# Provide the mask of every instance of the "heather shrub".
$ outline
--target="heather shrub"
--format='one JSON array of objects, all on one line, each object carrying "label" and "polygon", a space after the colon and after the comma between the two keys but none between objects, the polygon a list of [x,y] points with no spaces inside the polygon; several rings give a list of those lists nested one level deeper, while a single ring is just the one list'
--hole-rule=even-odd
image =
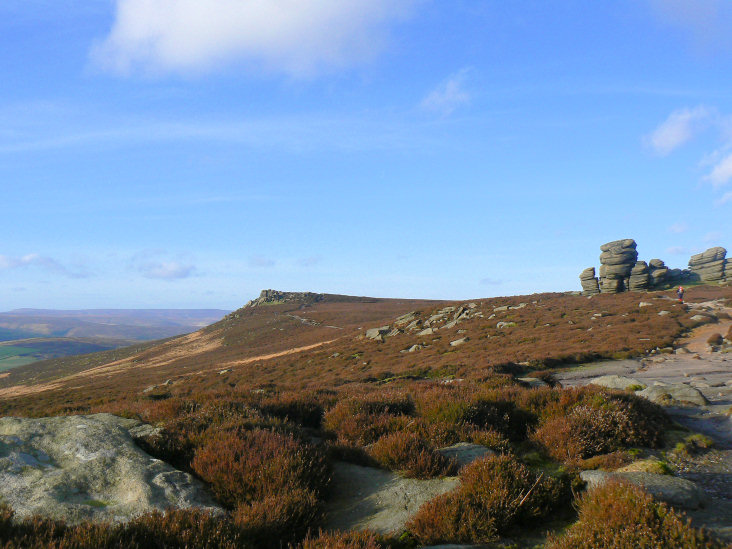
[{"label": "heather shrub", "polygon": [[314,492],[300,489],[294,489],[280,494],[267,496],[261,500],[239,504],[233,514],[233,523],[242,530],[244,538],[256,547],[277,549],[285,543],[291,543],[303,539],[310,529],[318,524],[322,518],[322,506]]},{"label": "heather shrub", "polygon": [[414,478],[425,479],[449,475],[456,473],[457,465],[455,461],[447,458],[427,445],[423,440],[413,433],[397,432],[381,438],[368,449],[368,453],[378,464],[387,469],[401,471],[405,476]]},{"label": "heather shrub", "polygon": [[609,482],[603,486],[583,494],[578,501],[579,520],[561,536],[550,536],[546,549],[622,549],[634,547],[680,549],[721,549],[724,545],[716,541],[703,531],[693,528],[688,520],[662,503],[654,501],[652,497],[638,487],[617,482]]},{"label": "heather shrub", "polygon": [[389,412],[403,409],[398,407],[392,408],[385,406],[377,406],[367,401],[368,406],[361,406],[362,402],[348,399],[344,399],[325,413],[323,420],[323,428],[336,434],[341,443],[363,445],[371,444],[386,434],[393,433],[404,429],[414,418],[406,415]]},{"label": "heather shrub", "polygon": [[708,345],[713,346],[719,346],[723,344],[724,343],[724,339],[722,335],[718,333],[715,333],[708,338],[707,343]]},{"label": "heather shrub", "polygon": [[318,496],[324,493],[330,481],[330,467],[325,455],[315,447],[298,441],[289,435],[262,430],[254,430],[241,433],[223,432],[209,440],[197,450],[191,465],[195,473],[211,485],[214,494],[223,505],[233,508],[238,504],[297,489],[313,490]]},{"label": "heather shrub", "polygon": [[502,434],[492,429],[486,429],[482,430],[476,430],[470,433],[469,437],[471,442],[482,445],[495,451],[501,453],[507,453],[511,451],[511,446],[509,440]]},{"label": "heather shrub", "polygon": [[725,338],[728,341],[732,342],[732,326],[730,326],[730,327],[725,337]]},{"label": "heather shrub", "polygon": [[291,421],[301,426],[316,429],[320,428],[324,412],[323,406],[312,398],[307,395],[287,394],[289,395],[281,395],[275,398],[267,399],[258,405],[259,410],[264,414],[288,421]]},{"label": "heather shrub", "polygon": [[583,470],[595,470],[599,469],[607,471],[612,471],[629,464],[633,462],[633,457],[628,453],[624,451],[617,451],[611,453],[599,455],[582,460],[579,465],[579,468]]},{"label": "heather shrub", "polygon": [[391,545],[384,538],[375,534],[368,532],[326,532],[320,531],[317,537],[312,537],[308,536],[298,547],[298,549],[388,549]]},{"label": "heather shrub", "polygon": [[642,446],[659,447],[663,442],[663,432],[669,420],[660,407],[633,395],[618,393],[607,394],[599,392],[581,400],[565,414],[547,418],[534,433],[532,437],[553,458],[568,463],[598,455],[613,452],[629,446]]},{"label": "heather shrub", "polygon": [[193,547],[207,549],[245,549],[254,547],[242,536],[242,532],[229,520],[211,515],[199,510],[170,510],[165,513],[155,512],[143,515],[123,524],[85,522],[74,526],[68,526],[64,522],[35,517],[15,523],[11,521],[12,511],[3,505],[0,509],[0,543],[4,549],[175,549],[185,549]]},{"label": "heather shrub", "polygon": [[542,474],[537,475],[510,456],[489,456],[476,461],[462,469],[460,486],[454,491],[438,497],[425,504],[409,522],[406,527],[420,543],[427,545],[441,543],[488,543],[515,526],[531,523],[569,502],[569,490],[565,483]]}]

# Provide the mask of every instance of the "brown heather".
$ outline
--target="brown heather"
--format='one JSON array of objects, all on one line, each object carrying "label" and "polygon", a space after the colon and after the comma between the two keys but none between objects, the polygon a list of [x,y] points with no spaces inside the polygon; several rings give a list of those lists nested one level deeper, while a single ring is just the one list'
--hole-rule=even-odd
[{"label": "brown heather", "polygon": [[568,505],[571,497],[567,484],[550,477],[534,473],[511,456],[490,456],[474,462],[461,470],[461,483],[458,489],[436,498],[422,506],[417,514],[407,525],[409,532],[422,544],[428,545],[442,543],[489,543],[516,526],[530,524]]},{"label": "brown heather", "polygon": [[703,531],[693,528],[687,520],[664,504],[654,501],[652,497],[636,486],[615,482],[610,482],[601,487],[590,491],[579,497],[579,520],[561,536],[551,536],[545,549],[622,549],[638,547],[647,548],[682,549],[722,549],[724,545],[716,541]]},{"label": "brown heather", "polygon": [[368,448],[369,455],[380,465],[387,469],[399,471],[406,477],[425,479],[450,475],[457,473],[457,463],[447,458],[429,446],[416,434],[403,431],[384,436]]}]

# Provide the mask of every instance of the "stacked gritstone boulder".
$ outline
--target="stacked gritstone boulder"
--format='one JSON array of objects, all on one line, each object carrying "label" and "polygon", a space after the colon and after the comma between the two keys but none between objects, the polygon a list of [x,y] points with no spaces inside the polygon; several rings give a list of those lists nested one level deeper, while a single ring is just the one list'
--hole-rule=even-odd
[{"label": "stacked gritstone boulder", "polygon": [[726,282],[726,268],[727,264],[726,257],[726,249],[722,247],[715,247],[709,249],[702,253],[693,255],[689,261],[689,268],[702,282],[709,283],[722,283]]},{"label": "stacked gritstone boulder", "polygon": [[618,293],[627,290],[630,284],[630,280],[631,272],[635,266],[638,258],[638,254],[636,249],[637,245],[633,239],[624,239],[607,243],[601,246],[601,251],[600,260],[601,264],[600,271],[600,291],[603,293]]},{"label": "stacked gritstone boulder", "polygon": [[663,287],[667,282],[667,277],[669,273],[669,269],[661,259],[651,259],[649,263],[650,286],[654,288]]},{"label": "stacked gritstone boulder", "polygon": [[579,276],[581,282],[583,295],[595,295],[600,293],[599,283],[595,273],[595,267],[589,267],[583,271]]},{"label": "stacked gritstone boulder", "polygon": [[628,288],[631,291],[644,291],[648,290],[650,284],[649,267],[645,261],[637,261],[631,270]]}]

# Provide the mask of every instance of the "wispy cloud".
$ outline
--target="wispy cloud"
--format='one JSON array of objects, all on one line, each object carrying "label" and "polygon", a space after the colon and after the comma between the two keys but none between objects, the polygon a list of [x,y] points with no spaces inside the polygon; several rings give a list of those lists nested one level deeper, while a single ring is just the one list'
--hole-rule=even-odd
[{"label": "wispy cloud", "polygon": [[246,62],[265,69],[297,76],[308,76],[324,69],[341,68],[370,59],[384,48],[389,24],[408,15],[415,0],[283,0],[276,2],[221,0],[116,0],[116,12],[110,34],[92,48],[91,58],[99,67],[124,76],[139,71],[150,73],[195,73],[211,70],[233,62]]},{"label": "wispy cloud", "polygon": [[723,236],[721,232],[714,231],[708,233],[704,235],[703,240],[706,244],[718,244]]},{"label": "wispy cloud", "polygon": [[130,267],[146,278],[170,281],[187,278],[195,274],[196,268],[191,262],[187,261],[181,256],[174,258],[170,258],[164,251],[158,250],[145,250],[134,255],[130,261]]},{"label": "wispy cloud", "polygon": [[276,263],[276,261],[268,257],[261,255],[256,255],[249,258],[249,266],[257,268],[268,268],[274,266]]},{"label": "wispy cloud", "polygon": [[502,285],[504,281],[500,280],[491,278],[484,278],[480,280],[480,284],[483,285],[487,285],[491,286]]},{"label": "wispy cloud", "polygon": [[310,267],[320,263],[322,260],[322,256],[312,256],[301,258],[297,260],[297,264],[302,267]]},{"label": "wispy cloud", "polygon": [[14,256],[0,255],[0,271],[17,269],[22,268],[36,267],[47,271],[56,273],[73,278],[84,278],[88,275],[82,271],[76,272],[67,268],[57,260],[53,258],[35,253],[31,253],[23,256]]},{"label": "wispy cloud", "polygon": [[444,116],[449,115],[457,109],[470,103],[472,97],[470,93],[467,89],[467,82],[471,69],[465,68],[450,76],[424,97],[420,104],[421,108],[427,111],[436,112]]},{"label": "wispy cloud", "polygon": [[721,206],[732,202],[732,191],[725,193],[721,198],[716,201],[716,205]]},{"label": "wispy cloud", "polygon": [[684,108],[675,111],[649,135],[645,139],[646,144],[652,148],[656,153],[663,156],[667,155],[689,141],[707,126],[716,113],[704,106],[698,106],[692,109]]},{"label": "wispy cloud", "polygon": [[666,249],[666,253],[670,255],[690,255],[691,251],[689,249],[684,247],[674,246],[675,247],[670,247]]},{"label": "wispy cloud", "polygon": [[675,234],[680,234],[685,232],[688,231],[689,227],[687,223],[686,223],[680,222],[682,223],[676,223],[670,226],[668,229],[669,232]]},{"label": "wispy cloud", "polygon": [[732,3],[727,0],[648,0],[654,13],[661,22],[677,29],[684,33],[698,50],[710,53],[732,53],[732,35],[729,31],[732,26]]},{"label": "wispy cloud", "polygon": [[710,182],[714,188],[718,188],[727,184],[732,178],[732,153],[725,156],[714,165],[711,171],[704,179]]}]

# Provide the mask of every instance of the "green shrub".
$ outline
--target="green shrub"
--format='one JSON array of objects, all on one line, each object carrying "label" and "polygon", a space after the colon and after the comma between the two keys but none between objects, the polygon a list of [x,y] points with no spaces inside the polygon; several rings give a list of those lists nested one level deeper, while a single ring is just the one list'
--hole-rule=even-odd
[{"label": "green shrub", "polygon": [[405,476],[422,479],[432,478],[454,474],[457,470],[457,465],[455,461],[447,458],[427,445],[423,440],[413,433],[399,432],[382,437],[368,449],[369,454],[378,464],[387,469],[401,471]]},{"label": "green shrub", "polygon": [[662,503],[655,502],[652,497],[636,486],[615,482],[609,482],[603,486],[588,492],[579,498],[579,520],[561,536],[550,536],[546,549],[624,549],[633,547],[675,549],[722,549],[723,545],[716,541],[703,531],[693,528],[688,520]]},{"label": "green shrub", "polygon": [[409,522],[406,527],[420,543],[427,545],[441,543],[486,543],[491,542],[514,526],[533,523],[569,501],[569,490],[566,484],[550,477],[533,473],[524,465],[509,456],[489,456],[476,461],[462,469],[461,476],[462,482],[456,490],[438,497],[425,504]]}]

